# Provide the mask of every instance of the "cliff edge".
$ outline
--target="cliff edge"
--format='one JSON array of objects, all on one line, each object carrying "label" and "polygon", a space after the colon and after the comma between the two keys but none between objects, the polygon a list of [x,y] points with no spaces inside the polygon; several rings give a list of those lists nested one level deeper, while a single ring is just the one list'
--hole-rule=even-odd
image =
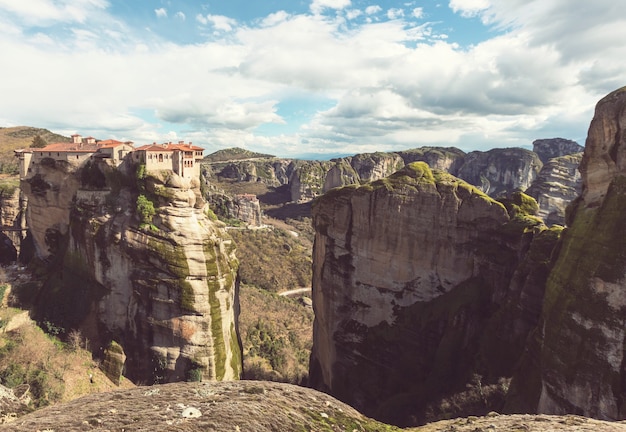
[{"label": "cliff edge", "polygon": [[626,419],[626,365],[624,354],[626,339],[626,293],[625,289],[626,261],[626,226],[623,221],[626,210],[626,87],[610,94],[598,102],[589,130],[584,153],[580,168],[583,184],[582,195],[572,204],[569,214],[569,227],[565,232],[559,257],[548,279],[541,320],[531,339],[519,373],[514,377],[508,408],[513,411],[527,411],[545,413],[574,413],[602,419]]},{"label": "cliff edge", "polygon": [[183,178],[168,170],[148,172],[140,165],[113,167],[102,160],[93,159],[76,169],[61,161],[43,159],[30,176],[22,181],[22,188],[28,199],[27,223],[38,255],[33,265],[40,277],[40,284],[18,295],[23,302],[32,304],[35,320],[64,333],[77,328],[91,341],[94,353],[103,360],[103,365],[114,381],[123,373],[134,381],[148,384],[185,380],[225,380],[238,378],[241,372],[241,357],[236,325],[238,309],[237,284],[237,262],[234,245],[228,234],[205,215],[198,180]]},{"label": "cliff edge", "polygon": [[[538,209],[536,201],[519,192],[508,200],[496,201],[474,187],[442,171],[431,170],[425,162],[413,162],[387,178],[371,183],[334,189],[315,201],[312,211],[316,232],[313,256],[313,305],[316,313],[310,371],[311,385],[335,396],[374,418],[400,425],[412,425],[478,410],[497,409],[512,372],[515,356],[521,355],[526,337],[538,319],[543,286],[552,250],[561,229],[548,230],[533,214]],[[468,402],[465,408],[445,406],[440,401],[466,391],[468,387],[491,387],[493,399]]]}]

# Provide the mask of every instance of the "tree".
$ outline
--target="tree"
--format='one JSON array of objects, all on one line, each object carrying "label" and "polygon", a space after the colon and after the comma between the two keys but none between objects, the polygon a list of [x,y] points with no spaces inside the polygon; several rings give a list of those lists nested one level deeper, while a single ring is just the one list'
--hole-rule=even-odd
[{"label": "tree", "polygon": [[153,217],[156,213],[154,205],[144,194],[138,196],[136,204],[136,209],[142,223],[145,224],[151,224]]},{"label": "tree", "polygon": [[46,146],[47,146],[48,143],[39,135],[36,135],[33,140],[31,146],[33,148],[42,148]]}]

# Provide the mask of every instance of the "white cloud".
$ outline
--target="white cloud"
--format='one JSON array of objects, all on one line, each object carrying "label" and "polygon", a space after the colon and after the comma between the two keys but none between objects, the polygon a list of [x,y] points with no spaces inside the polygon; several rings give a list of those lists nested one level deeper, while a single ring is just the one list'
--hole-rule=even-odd
[{"label": "white cloud", "polygon": [[205,16],[201,15],[197,15],[196,18],[197,21],[204,25],[210,24],[215,30],[221,31],[228,32],[232,31],[237,24],[237,20],[221,15],[212,15],[210,14]]},{"label": "white cloud", "polygon": [[472,17],[477,15],[489,8],[490,4],[490,0],[450,0],[449,6],[453,11],[455,13],[460,13],[464,17]]},{"label": "white cloud", "polygon": [[392,20],[397,19],[404,17],[404,12],[402,9],[396,8],[392,8],[387,11],[387,17]]},{"label": "white cloud", "polygon": [[368,6],[365,10],[365,13],[368,15],[373,15],[378,13],[382,11],[382,8],[378,5],[370,5],[372,6]]},{"label": "white cloud", "polygon": [[414,8],[412,11],[412,16],[417,19],[425,18],[424,17],[424,11],[422,7],[417,7],[419,8]]},{"label": "white cloud", "polygon": [[56,21],[69,22],[84,22],[87,16],[94,11],[103,10],[108,4],[106,0],[32,0],[26,1],[0,0],[0,11],[5,11],[17,17],[19,20],[31,25],[37,25],[44,26]]},{"label": "white cloud", "polygon": [[154,11],[157,17],[162,18],[167,17],[167,10],[164,8],[158,8],[160,9],[155,9]]},{"label": "white cloud", "polygon": [[315,14],[320,14],[326,9],[331,9],[340,10],[349,7],[351,4],[351,0],[313,0],[310,6],[310,10]]},{"label": "white cloud", "polygon": [[[319,10],[343,10],[339,13],[304,13],[291,15],[280,10],[248,25],[221,15],[197,15],[196,20],[211,38],[184,45],[163,41],[158,31],[148,34],[107,15],[100,1],[36,0],[28,2],[0,1],[0,51],[7,62],[21,65],[17,68],[5,68],[0,83],[4,104],[0,104],[0,118],[7,124],[26,124],[58,130],[70,130],[103,138],[112,137],[131,139],[138,143],[166,140],[172,134],[208,147],[252,146],[275,155],[335,151],[341,141],[343,151],[394,150],[421,145],[455,145],[468,150],[495,146],[529,144],[536,138],[559,136],[583,139],[597,99],[624,83],[622,70],[626,70],[626,22],[615,0],[501,0],[485,8],[486,3],[452,0],[448,5],[460,15],[473,14],[495,29],[486,40],[464,48],[447,41],[436,23],[415,24],[429,9],[406,5],[406,17],[393,12],[388,20],[379,5],[366,8],[361,18],[381,21],[365,24],[360,20],[348,21],[356,12],[347,1],[314,2]],[[321,99],[325,104],[286,112],[295,96],[302,100]],[[62,33],[31,26],[33,22],[64,28]],[[258,131],[270,128],[278,132],[264,136]],[[300,115],[299,124],[288,123]],[[29,4],[41,5],[37,11]]]},{"label": "white cloud", "polygon": [[283,10],[270,14],[261,21],[261,25],[264,26],[272,26],[284,21],[288,19],[289,18],[289,14]]},{"label": "white cloud", "polygon": [[182,20],[180,21],[185,21],[186,19],[186,15],[181,11],[177,11],[175,15],[175,18]]},{"label": "white cloud", "polygon": [[346,12],[346,18],[349,20],[353,20],[357,18],[363,14],[364,13],[360,10],[356,9],[351,9]]}]

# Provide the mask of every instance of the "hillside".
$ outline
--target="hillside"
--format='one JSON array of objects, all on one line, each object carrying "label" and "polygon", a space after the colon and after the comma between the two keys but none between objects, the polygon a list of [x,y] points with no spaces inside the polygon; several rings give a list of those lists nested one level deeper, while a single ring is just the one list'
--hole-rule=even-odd
[{"label": "hillside", "polygon": [[276,157],[272,155],[259,153],[240,148],[229,148],[220,150],[208,155],[204,159],[204,161],[209,162],[216,162],[231,161],[249,159],[271,158]]},{"label": "hillside", "polygon": [[13,152],[16,149],[31,147],[34,137],[39,136],[48,143],[63,141],[69,141],[69,138],[52,132],[46,129],[24,126],[19,126],[15,127],[0,127],[0,173],[13,174],[17,174],[18,167]]}]

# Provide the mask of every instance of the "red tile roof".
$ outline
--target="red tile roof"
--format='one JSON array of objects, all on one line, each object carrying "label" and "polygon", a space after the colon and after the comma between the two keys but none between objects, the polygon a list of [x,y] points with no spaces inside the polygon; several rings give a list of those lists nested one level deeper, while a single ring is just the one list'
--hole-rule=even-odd
[{"label": "red tile roof", "polygon": [[109,139],[107,140],[98,141],[97,144],[100,148],[113,148],[126,143],[118,141],[117,140]]},{"label": "red tile roof", "polygon": [[74,143],[63,142],[59,143],[53,143],[39,149],[33,149],[33,152],[66,152],[89,153],[93,153],[97,151],[99,147],[97,144]]},{"label": "red tile roof", "polygon": [[204,149],[200,147],[189,144],[180,144],[182,143],[175,144],[171,143],[157,144],[154,143],[135,148],[135,150],[148,151],[172,151],[176,150],[183,151],[203,151]]}]

